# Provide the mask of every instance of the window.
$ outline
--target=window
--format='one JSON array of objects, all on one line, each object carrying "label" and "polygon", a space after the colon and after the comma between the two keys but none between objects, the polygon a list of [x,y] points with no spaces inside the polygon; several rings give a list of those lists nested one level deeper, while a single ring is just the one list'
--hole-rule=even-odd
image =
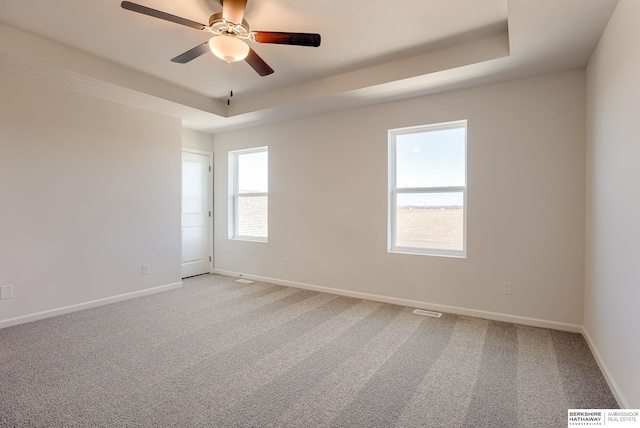
[{"label": "window", "polygon": [[389,219],[388,248],[389,252],[411,253],[459,257],[466,257],[466,120],[449,123],[390,130],[389,135]]},{"label": "window", "polygon": [[268,234],[268,151],[267,147],[229,152],[229,181],[230,189],[229,237],[233,239],[267,242]]}]

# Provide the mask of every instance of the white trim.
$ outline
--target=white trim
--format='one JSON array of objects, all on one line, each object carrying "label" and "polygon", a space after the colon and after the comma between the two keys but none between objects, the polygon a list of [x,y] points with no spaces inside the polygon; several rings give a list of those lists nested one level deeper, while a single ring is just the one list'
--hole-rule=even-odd
[{"label": "white trim", "polygon": [[465,118],[460,120],[431,124],[419,125],[406,127],[389,129],[390,132],[393,132],[398,135],[405,134],[411,134],[416,132],[425,128],[429,128],[432,130],[441,130],[454,129],[459,128],[462,123],[466,125],[467,121]]},{"label": "white trim", "polygon": [[[467,219],[468,153],[468,119],[449,122],[423,125],[392,129],[388,129],[388,216],[387,251],[391,253],[461,258],[467,258]],[[397,188],[397,136],[413,134],[420,132],[429,132],[447,130],[451,129],[464,129],[464,164],[465,178],[463,186]],[[396,244],[397,221],[397,208],[398,194],[417,194],[420,193],[462,193],[463,225],[462,250],[419,247],[404,247]]]},{"label": "white trim", "polygon": [[159,286],[118,295],[99,299],[77,304],[16,317],[3,320],[0,320],[0,329],[16,325],[74,312],[105,305],[135,298],[183,287],[183,281],[173,283]]},{"label": "white trim", "polygon": [[631,408],[618,386],[613,377],[591,337],[587,329],[583,326],[581,332],[585,339],[602,373],[620,408],[625,409]]},{"label": "white trim", "polygon": [[266,237],[244,236],[246,235],[238,235],[228,239],[231,239],[229,240],[240,241],[252,242],[263,243],[268,243],[268,238]]},{"label": "white trim", "polygon": [[243,154],[257,153],[268,150],[268,146],[258,146],[260,147],[255,147],[244,149],[233,150],[231,151],[232,153]]},{"label": "white trim", "polygon": [[228,154],[227,177],[227,239],[233,239],[235,232],[235,207],[236,203],[235,196],[235,188],[237,180],[236,173],[237,175],[237,161],[234,151],[229,151]]},{"label": "white trim", "polygon": [[206,155],[210,157],[213,157],[213,152],[190,148],[186,147],[182,147],[182,151],[184,152],[188,152],[198,154]]},{"label": "white trim", "polygon": [[509,322],[519,324],[537,327],[548,328],[577,333],[582,333],[582,326],[578,325],[553,321],[507,314],[439,304],[392,297],[360,292],[339,289],[279,279],[241,273],[220,269],[214,269],[214,273],[229,276],[246,278],[252,280],[297,288],[375,301],[428,310],[435,310],[441,312],[499,321]]},{"label": "white trim", "polygon": [[[240,194],[238,189],[239,177],[239,157],[243,155],[263,152],[267,153],[267,164],[269,151],[268,146],[263,146],[254,148],[230,151],[228,153],[228,239],[255,242],[268,242],[268,219],[267,222],[267,237],[243,235],[239,235],[239,223],[238,219],[239,211],[239,201],[240,197],[252,197],[250,196],[269,197],[268,187],[266,192],[246,193]],[[268,179],[268,163],[267,165],[267,181]]]},{"label": "white trim", "polygon": [[408,247],[397,246],[392,249],[387,251],[389,252],[387,253],[396,254],[416,255],[421,256],[443,257],[452,258],[465,259],[467,258],[466,254],[461,253],[460,250],[439,250],[438,249],[439,253],[435,253],[431,252],[433,250],[420,248]]}]

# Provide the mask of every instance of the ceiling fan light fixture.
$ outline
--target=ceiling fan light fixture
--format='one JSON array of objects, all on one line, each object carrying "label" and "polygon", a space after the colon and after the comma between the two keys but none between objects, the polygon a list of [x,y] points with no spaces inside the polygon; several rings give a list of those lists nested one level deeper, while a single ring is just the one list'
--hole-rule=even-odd
[{"label": "ceiling fan light fixture", "polygon": [[215,56],[227,62],[235,62],[244,60],[248,55],[250,48],[244,41],[236,37],[227,35],[213,36],[209,41],[209,47]]}]

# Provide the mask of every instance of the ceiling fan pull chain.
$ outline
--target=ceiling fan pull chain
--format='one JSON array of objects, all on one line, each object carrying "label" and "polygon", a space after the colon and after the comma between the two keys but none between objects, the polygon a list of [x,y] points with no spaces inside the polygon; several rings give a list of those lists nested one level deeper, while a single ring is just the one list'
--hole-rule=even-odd
[{"label": "ceiling fan pull chain", "polygon": [[232,62],[228,62],[228,92],[229,96],[227,102],[228,107],[230,104],[230,100],[233,96],[232,83]]}]

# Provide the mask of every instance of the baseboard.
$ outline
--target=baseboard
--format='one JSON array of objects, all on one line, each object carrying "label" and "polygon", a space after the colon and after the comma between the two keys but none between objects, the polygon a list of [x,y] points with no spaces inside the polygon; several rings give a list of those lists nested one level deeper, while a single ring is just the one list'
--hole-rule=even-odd
[{"label": "baseboard", "polygon": [[12,318],[4,320],[0,320],[0,329],[11,326],[39,320],[55,316],[66,314],[91,308],[148,295],[183,287],[182,281],[177,282],[160,286],[104,298],[53,309]]},{"label": "baseboard", "polygon": [[499,321],[509,322],[519,324],[537,327],[547,328],[578,333],[582,333],[582,326],[574,324],[564,323],[540,319],[466,308],[405,299],[367,293],[351,291],[291,281],[253,275],[218,269],[214,269],[213,273],[229,276],[239,277],[240,276],[247,279],[315,291],[346,296],[416,308],[431,310]]},{"label": "baseboard", "polygon": [[620,408],[625,409],[629,409],[630,407],[628,402],[623,395],[603,359],[599,351],[589,333],[587,329],[583,327],[582,329],[582,333],[602,373]]}]

